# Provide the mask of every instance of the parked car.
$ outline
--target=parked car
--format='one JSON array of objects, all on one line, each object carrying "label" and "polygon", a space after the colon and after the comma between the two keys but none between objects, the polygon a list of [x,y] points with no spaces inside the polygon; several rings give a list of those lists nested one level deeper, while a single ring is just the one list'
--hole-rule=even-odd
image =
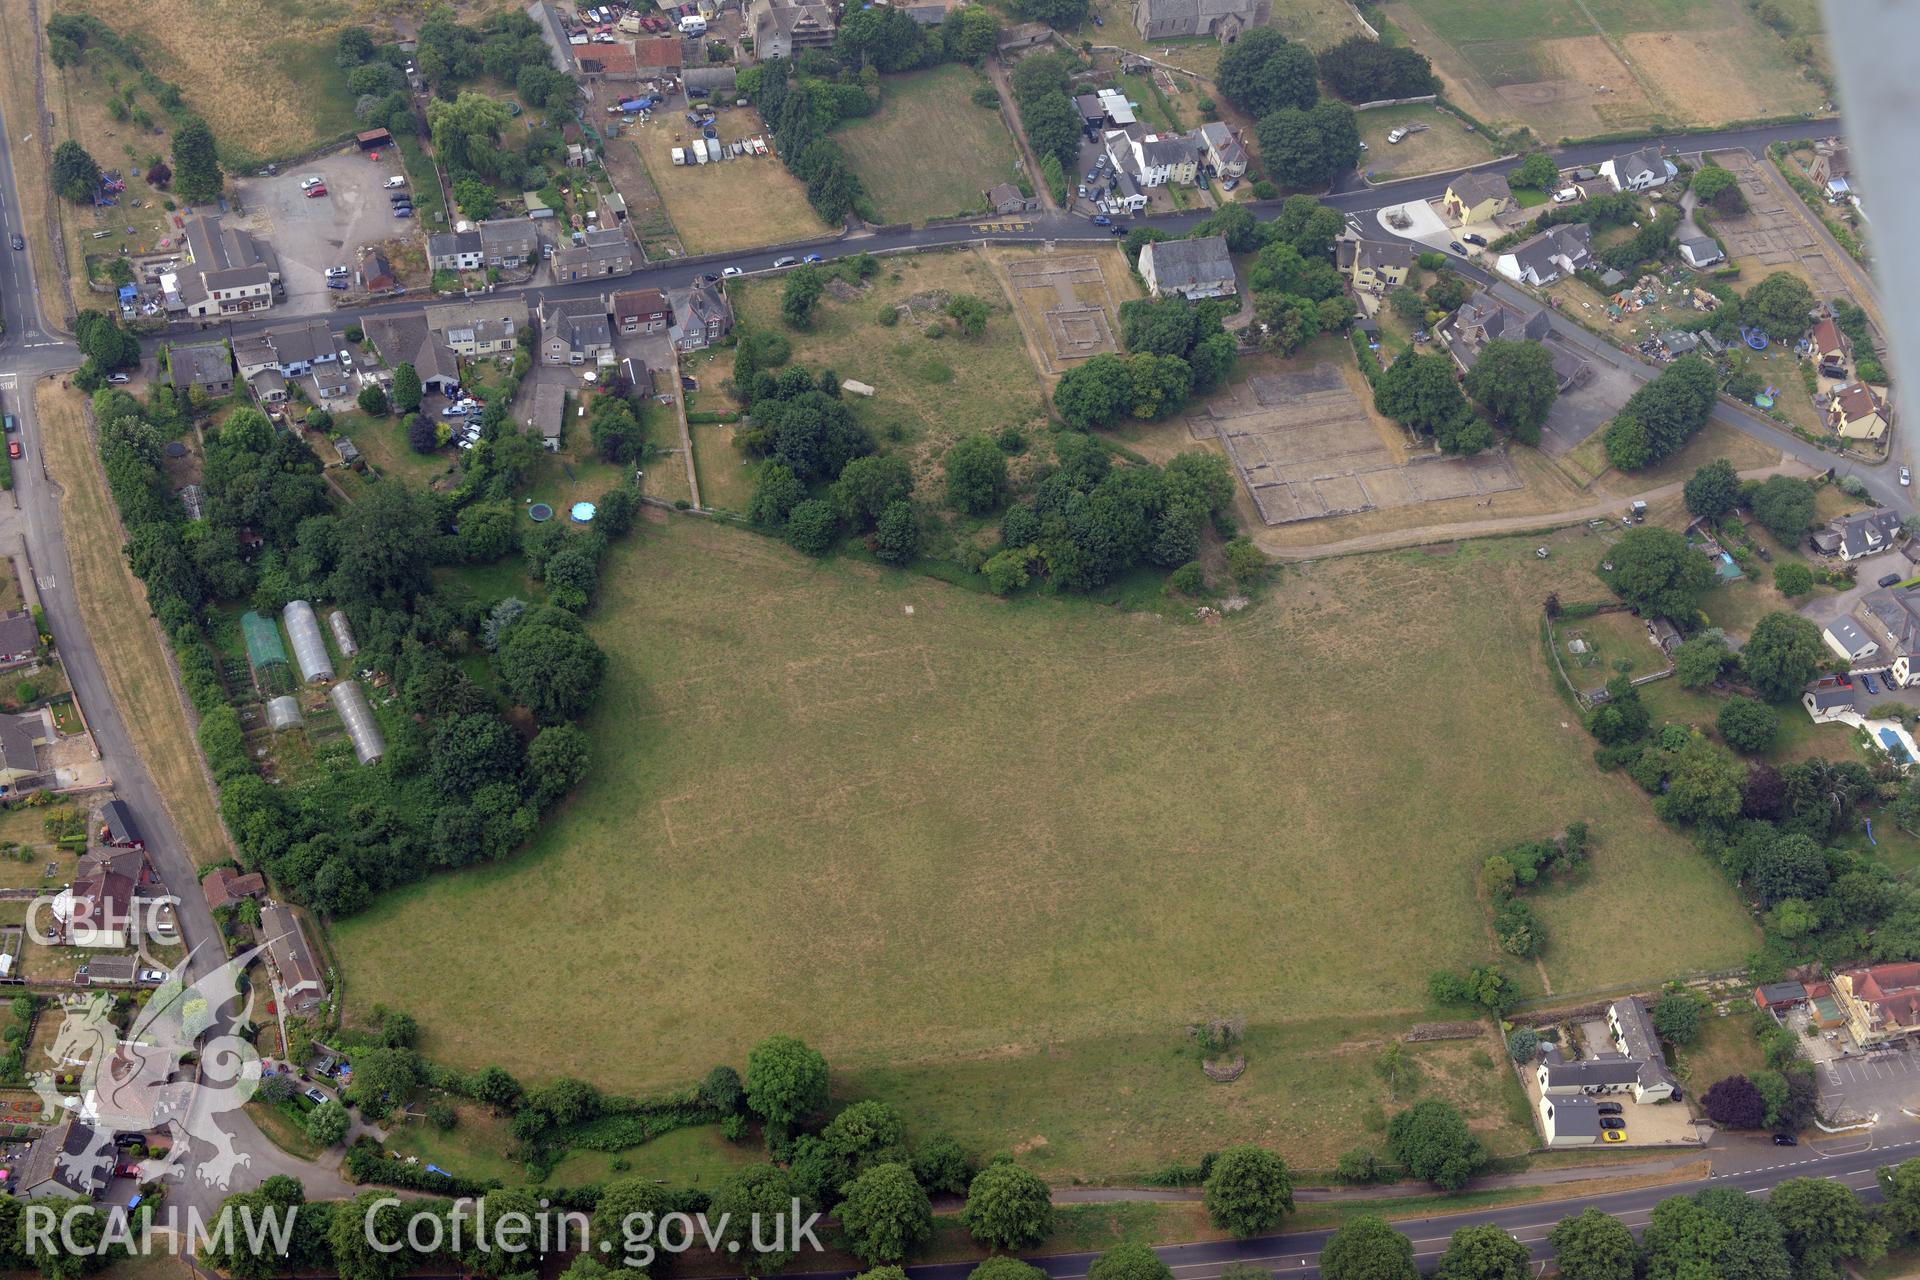
[{"label": "parked car", "polygon": [[396,218],[409,218],[413,217],[413,209],[410,206],[395,208],[392,215]]},{"label": "parked car", "polygon": [[1240,184],[1240,179],[1235,177],[1229,177],[1222,182],[1222,187],[1225,192],[1233,192]]},{"label": "parked car", "polygon": [[1873,677],[1870,673],[1863,673],[1861,679],[1866,692],[1871,695],[1879,692],[1878,687]]},{"label": "parked car", "polygon": [[1077,193],[1078,197],[1084,199],[1088,197],[1088,186],[1080,183],[1077,187]]},{"label": "parked car", "polygon": [[1572,187],[1566,187],[1554,192],[1551,199],[1556,203],[1567,203],[1579,197],[1580,193],[1578,188]]},{"label": "parked car", "polygon": [[1603,1130],[1602,1135],[1603,1142],[1626,1142],[1626,1135],[1623,1131],[1617,1130]]},{"label": "parked car", "polygon": [[797,264],[798,260],[795,256],[783,256],[775,260],[772,265],[775,269],[789,267]]},{"label": "parked car", "polygon": [[14,233],[11,238],[12,248],[17,251],[25,249],[25,242],[23,237],[19,233]]},{"label": "parked car", "polygon": [[[1908,467],[1901,467],[1899,476],[1900,484],[1904,487],[1911,485],[1911,475]],[[20,247],[16,243],[16,248]],[[14,239],[18,240],[17,235]]]},{"label": "parked car", "polygon": [[9,442],[8,449],[9,457],[13,459],[17,460],[23,457],[23,450],[21,444],[17,439]]},{"label": "parked car", "polygon": [[1890,573],[1883,576],[1878,580],[1877,585],[1882,588],[1890,587],[1901,581],[1901,575],[1897,573]]},{"label": "parked car", "polygon": [[1771,1135],[1774,1145],[1787,1147],[1799,1145],[1797,1139],[1793,1134],[1784,1132]]},{"label": "parked car", "polygon": [[1397,127],[1388,133],[1387,140],[1389,144],[1398,144],[1406,137],[1408,132],[1407,127]]},{"label": "parked car", "polygon": [[139,980],[144,983],[158,984],[166,980],[167,974],[164,970],[156,969],[142,969],[139,973]]},{"label": "parked car", "polygon": [[390,196],[390,203],[394,204],[407,203],[411,203],[411,196],[409,192],[401,191]]},{"label": "parked car", "polygon": [[15,416],[9,413],[4,415],[4,430],[6,434],[11,434],[17,431],[17,422]]},{"label": "parked car", "polygon": [[110,375],[107,379],[109,383],[118,385],[130,382],[130,376],[124,373],[115,373]]},{"label": "parked car", "polygon": [[328,1094],[316,1087],[310,1087],[303,1091],[303,1096],[318,1105],[330,1101]]},{"label": "parked car", "polygon": [[1601,1102],[1596,1109],[1599,1115],[1619,1115],[1623,1114],[1622,1104],[1610,1102]]},{"label": "parked car", "polygon": [[1467,251],[1463,245],[1457,241],[1450,241],[1448,247],[1454,253],[1461,256],[1465,256]]},{"label": "parked car", "polygon": [[1108,228],[1111,235],[1121,236],[1127,234],[1127,230],[1124,226],[1115,225]]},{"label": "parked car", "polygon": [[1463,236],[1463,239],[1466,243],[1483,247],[1488,244],[1487,240],[1483,237],[1477,234],[1470,233]]},{"label": "parked car", "polygon": [[809,264],[818,264],[824,262],[824,256],[817,252],[805,255],[803,262]]},{"label": "parked car", "polygon": [[464,417],[468,415],[469,410],[457,404],[445,406],[439,414],[444,418]]},{"label": "parked car", "polygon": [[1624,1119],[1611,1116],[1601,1116],[1598,1122],[1602,1130],[1623,1131],[1626,1127]]},{"label": "parked car", "polygon": [[739,267],[730,266],[723,268],[721,275],[724,277],[736,277],[742,275],[742,271]]},{"label": "parked car", "polygon": [[1092,221],[1093,225],[1100,226],[1112,226],[1112,220],[1108,215],[1101,214],[1093,216]]},{"label": "parked car", "polygon": [[349,288],[349,281],[344,278],[333,278],[326,281],[326,287],[331,290],[343,291]]},{"label": "parked car", "polygon": [[408,184],[406,177],[400,175],[396,175],[388,178],[384,184],[387,189],[392,189],[404,187]]},{"label": "parked car", "polygon": [[325,274],[329,279],[345,277],[349,275],[349,269],[343,265],[336,265],[325,268]]},{"label": "parked car", "polygon": [[304,194],[308,198],[317,198],[326,196],[328,193],[327,188],[323,185],[319,185],[306,189]]},{"label": "parked car", "polygon": [[308,191],[323,184],[323,179],[317,176],[308,176],[303,178],[300,183],[301,190]]}]

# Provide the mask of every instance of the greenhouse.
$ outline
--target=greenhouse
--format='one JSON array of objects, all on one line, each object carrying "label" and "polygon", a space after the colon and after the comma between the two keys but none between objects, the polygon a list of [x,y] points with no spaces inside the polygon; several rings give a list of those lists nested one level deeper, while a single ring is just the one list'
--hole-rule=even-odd
[{"label": "greenhouse", "polygon": [[284,695],[271,699],[266,705],[266,712],[269,728],[274,732],[280,732],[301,727],[303,720],[297,700],[292,695]]},{"label": "greenhouse", "polygon": [[335,674],[313,607],[306,600],[295,600],[286,605],[282,615],[303,679],[309,683],[332,681]]},{"label": "greenhouse", "polygon": [[351,679],[332,686],[330,697],[352,741],[357,760],[363,765],[375,762],[384,755],[385,747],[384,740],[364,692],[358,683]]}]

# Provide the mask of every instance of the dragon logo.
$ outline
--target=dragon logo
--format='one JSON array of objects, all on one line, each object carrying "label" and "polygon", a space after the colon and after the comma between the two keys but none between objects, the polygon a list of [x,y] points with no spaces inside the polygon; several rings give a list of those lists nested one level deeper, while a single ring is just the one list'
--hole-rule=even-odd
[{"label": "dragon logo", "polygon": [[[145,1180],[159,1180],[187,1167],[190,1144],[202,1151],[192,1166],[203,1183],[225,1191],[237,1170],[251,1161],[216,1118],[239,1109],[254,1095],[262,1074],[258,1051],[235,1031],[253,1019],[252,991],[241,992],[241,976],[262,947],[249,949],[195,980],[189,975],[197,947],[166,975],[123,1038],[110,1015],[114,997],[101,992],[71,999],[60,1008],[63,1019],[50,1051],[56,1069],[33,1077],[32,1084],[49,1114],[73,1113],[93,1135],[78,1151],[71,1141],[57,1159],[70,1172],[94,1171],[113,1157],[114,1134],[167,1131],[172,1140],[165,1158],[143,1167]],[[142,947],[140,963],[158,969]]]}]

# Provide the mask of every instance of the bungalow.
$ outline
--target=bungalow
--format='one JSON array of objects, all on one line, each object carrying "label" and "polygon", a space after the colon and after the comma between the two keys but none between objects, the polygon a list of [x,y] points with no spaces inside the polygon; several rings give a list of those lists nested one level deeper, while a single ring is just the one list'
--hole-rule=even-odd
[{"label": "bungalow", "polygon": [[1829,425],[1841,438],[1876,441],[1884,437],[1890,425],[1883,404],[1870,388],[1860,382],[1836,389],[1829,400],[1827,416]]},{"label": "bungalow", "polygon": [[612,333],[607,318],[604,301],[597,298],[542,303],[539,315],[541,332],[541,357],[543,363],[552,366],[592,363],[610,365],[614,361]]},{"label": "bungalow", "polygon": [[1027,196],[1011,183],[1001,183],[988,190],[985,195],[988,210],[997,215],[1009,215],[1038,210],[1039,204],[1037,197]]},{"label": "bungalow", "polygon": [[186,396],[196,391],[208,397],[223,397],[232,393],[234,382],[232,355],[224,342],[197,344],[175,344],[168,349],[169,379],[178,394]]},{"label": "bungalow", "polygon": [[121,951],[137,939],[138,914],[135,883],[131,877],[115,871],[96,870],[80,876],[53,899],[51,909],[54,925],[64,945]]},{"label": "bungalow", "polygon": [[1227,124],[1215,121],[1204,124],[1188,135],[1189,142],[1201,156],[1205,164],[1221,179],[1239,178],[1245,174],[1248,166],[1248,154]]},{"label": "bungalow", "polygon": [[428,240],[430,268],[435,271],[458,271],[479,270],[484,264],[484,252],[481,235],[476,229],[430,235]]},{"label": "bungalow", "polygon": [[1365,289],[1380,293],[1404,284],[1415,259],[1414,247],[1408,242],[1343,238],[1335,242],[1336,264],[1342,273],[1348,276],[1355,290]]},{"label": "bungalow", "polygon": [[139,957],[135,955],[91,957],[85,967],[84,981],[86,985],[99,986],[129,986],[135,984],[139,969]]},{"label": "bungalow", "polygon": [[565,406],[565,390],[559,383],[551,380],[544,380],[536,385],[526,426],[538,429],[544,447],[553,453],[561,448]]},{"label": "bungalow", "polygon": [[1585,222],[1554,226],[1522,242],[1496,260],[1497,269],[1510,279],[1536,286],[1542,286],[1582,269],[1591,259],[1591,229]]},{"label": "bungalow", "polygon": [[1850,663],[1856,663],[1872,657],[1879,652],[1879,646],[1851,618],[1841,617],[1828,625],[1823,632],[1823,638],[1828,647],[1844,660]]},{"label": "bungalow", "polygon": [[1834,975],[1833,993],[1840,1006],[1850,1035],[1860,1047],[1895,1043],[1920,1031],[1920,962],[1875,965]]},{"label": "bungalow", "polygon": [[26,610],[0,611],[0,670],[9,670],[29,665],[39,659],[39,630],[30,612]]},{"label": "bungalow", "polygon": [[1701,236],[1680,239],[1679,252],[1687,264],[1695,268],[1702,268],[1723,261],[1725,256],[1716,240],[1710,237]]},{"label": "bungalow", "polygon": [[1160,297],[1168,293],[1177,293],[1191,300],[1229,296],[1237,291],[1233,266],[1225,237],[1216,235],[1190,239],[1153,242],[1141,248],[1138,263],[1140,274],[1153,296]]},{"label": "bungalow", "polygon": [[478,229],[481,238],[483,261],[487,267],[514,269],[532,262],[538,251],[539,237],[533,218],[515,218],[480,223]]},{"label": "bungalow", "polygon": [[300,921],[289,908],[272,904],[262,911],[261,933],[266,939],[269,959],[276,974],[283,1007],[288,1012],[307,1013],[318,1005],[327,997],[323,975],[306,940]]},{"label": "bungalow", "polygon": [[0,715],[0,791],[10,790],[16,793],[39,784],[41,771],[36,747],[50,740],[44,712],[24,715]]},{"label": "bungalow", "polygon": [[577,242],[561,245],[553,254],[553,274],[557,281],[570,282],[584,279],[617,277],[632,273],[636,265],[634,244],[620,227],[588,229],[578,234]]},{"label": "bungalow", "polygon": [[1831,678],[1827,678],[1809,684],[1803,692],[1802,705],[1815,723],[1828,723],[1855,712],[1855,695],[1852,686]]},{"label": "bungalow", "polygon": [[667,296],[659,289],[620,290],[612,294],[609,300],[609,311],[615,325],[622,334],[652,333],[666,329],[672,322],[672,310]]},{"label": "bungalow", "polygon": [[249,387],[261,404],[271,406],[283,405],[290,399],[285,377],[275,369],[266,368],[248,377]]},{"label": "bungalow", "polygon": [[1444,194],[1443,209],[1447,217],[1460,224],[1483,223],[1491,221],[1512,204],[1511,188],[1502,174],[1487,172],[1466,172],[1453,179]]},{"label": "bungalow", "polygon": [[1645,191],[1665,184],[1678,176],[1677,166],[1665,158],[1657,146],[1644,148],[1605,160],[1600,167],[1600,175],[1606,178],[1615,191]]},{"label": "bungalow", "polygon": [[670,295],[672,316],[669,332],[676,350],[684,352],[703,349],[723,341],[733,327],[734,317],[729,303],[716,284],[695,283],[683,291],[676,290]]},{"label": "bungalow", "polygon": [[116,1151],[112,1135],[71,1116],[36,1140],[21,1159],[11,1183],[12,1194],[23,1200],[50,1196],[75,1197],[88,1202],[105,1190],[114,1171]]},{"label": "bungalow", "polygon": [[1602,1140],[1598,1104],[1590,1098],[1576,1095],[1543,1096],[1539,1100],[1542,1133],[1547,1147],[1551,1149],[1594,1145]]}]

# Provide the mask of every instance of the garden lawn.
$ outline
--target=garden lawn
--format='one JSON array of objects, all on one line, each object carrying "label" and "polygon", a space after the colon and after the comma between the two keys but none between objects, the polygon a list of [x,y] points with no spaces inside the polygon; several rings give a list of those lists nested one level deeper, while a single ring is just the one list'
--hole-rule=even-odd
[{"label": "garden lawn", "polygon": [[[608,564],[589,625],[610,656],[608,679],[588,725],[597,765],[585,784],[518,859],[395,891],[333,931],[356,1018],[380,1003],[420,1018],[425,1053],[453,1067],[498,1064],[533,1082],[571,1073],[629,1092],[683,1084],[777,1029],[802,1034],[833,1062],[841,1091],[890,1097],[924,1127],[950,1125],[986,1152],[1019,1146],[1056,1175],[1112,1176],[1208,1149],[1227,1135],[1273,1142],[1302,1164],[1329,1158],[1368,1124],[1363,1052],[1349,1048],[1425,1018],[1428,975],[1492,959],[1474,872],[1489,851],[1587,819],[1596,831],[1591,874],[1540,901],[1550,941],[1542,963],[1556,991],[1639,983],[1732,962],[1752,948],[1753,930],[1726,885],[1625,777],[1594,771],[1591,742],[1554,688],[1539,640],[1539,600],[1592,581],[1574,557],[1537,560],[1532,539],[1468,544],[1446,557],[1407,553],[1290,568],[1269,598],[1214,627],[1037,596],[1008,602],[847,560],[808,561],[774,541],[704,521],[644,524]],[[1236,1015],[1250,1022],[1248,1075],[1231,1087],[1204,1081],[1184,1031],[1197,1018]],[[1497,1062],[1483,1068],[1440,1070],[1510,1150],[1516,1123]],[[1392,628],[1393,679],[1357,679],[1381,653],[1367,638]],[[515,964],[499,965],[500,921],[513,921]]]},{"label": "garden lawn", "polygon": [[832,135],[849,157],[883,222],[922,222],[928,219],[976,212],[987,208],[985,192],[994,185],[1016,179],[1017,149],[998,108],[975,106],[970,98],[975,89],[990,86],[985,76],[967,67],[953,64],[884,79],[880,107],[872,116],[850,122]]},{"label": "garden lawn", "polygon": [[1755,1011],[1747,1002],[1736,1001],[1731,1013],[1715,1017],[1710,1011],[1702,1015],[1699,1035],[1693,1043],[1676,1051],[1678,1074],[1696,1099],[1716,1082],[1728,1076],[1739,1074],[1749,1075],[1766,1067],[1765,1059],[1750,1019]]}]

